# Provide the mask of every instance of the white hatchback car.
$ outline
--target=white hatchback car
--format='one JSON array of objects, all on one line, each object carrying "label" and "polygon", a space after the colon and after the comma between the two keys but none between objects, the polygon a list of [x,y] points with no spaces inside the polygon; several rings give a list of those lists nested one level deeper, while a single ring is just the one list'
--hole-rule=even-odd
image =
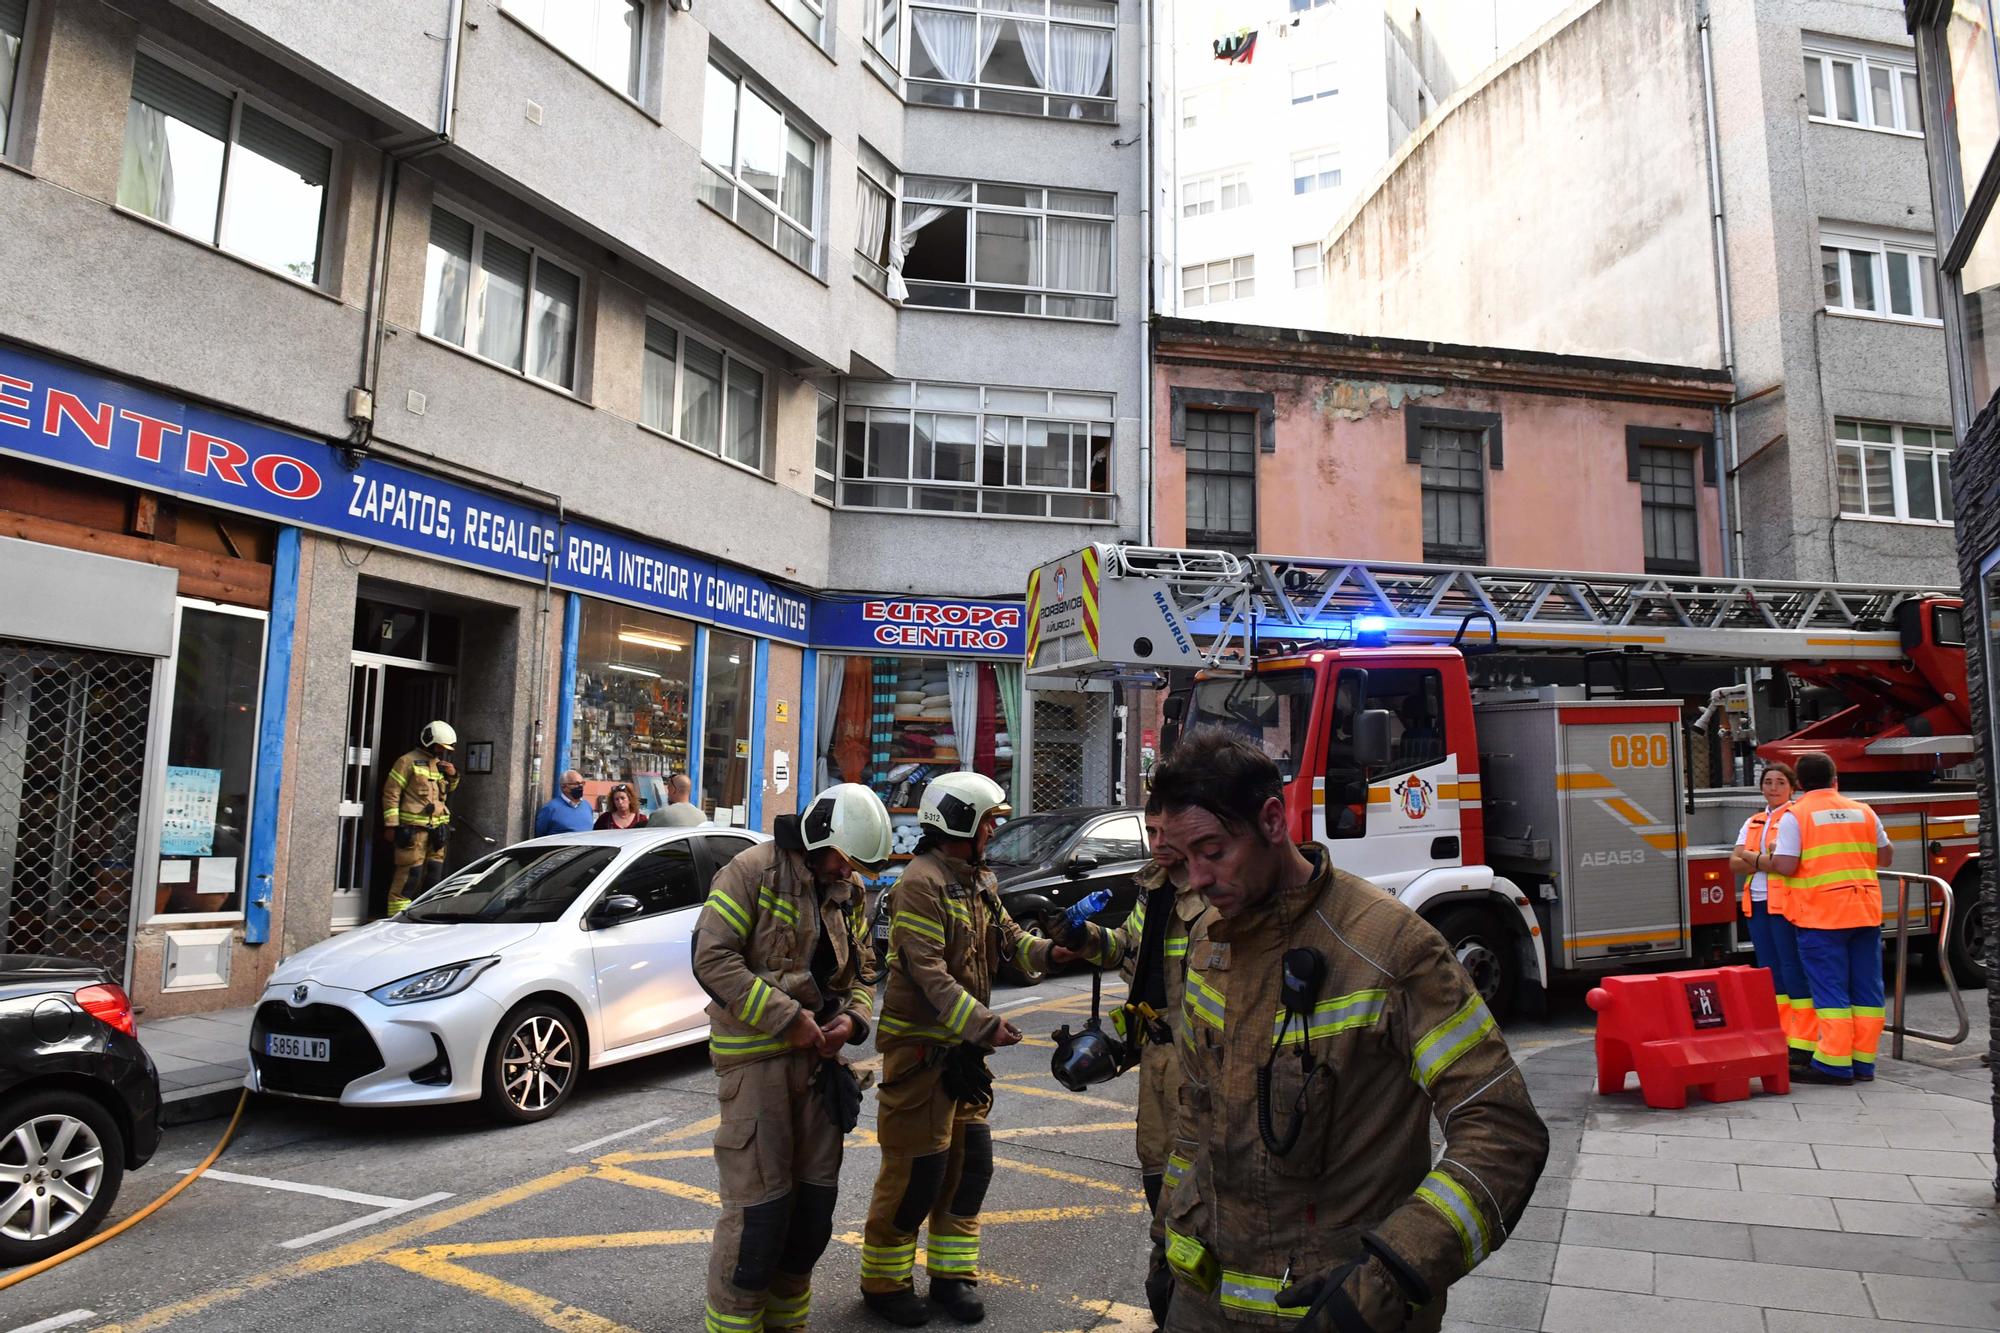
[{"label": "white hatchback car", "polygon": [[531,840],[488,854],[447,877],[395,918],[371,923],[312,946],[279,964],[259,1004],[251,1029],[249,1089],[352,1106],[404,1106],[479,1100],[503,1122],[529,1122],[549,1117],[569,1098],[584,1070],[704,1041],[706,996],[692,974],[693,927],[715,871],[766,835],[709,826],[577,833]]}]

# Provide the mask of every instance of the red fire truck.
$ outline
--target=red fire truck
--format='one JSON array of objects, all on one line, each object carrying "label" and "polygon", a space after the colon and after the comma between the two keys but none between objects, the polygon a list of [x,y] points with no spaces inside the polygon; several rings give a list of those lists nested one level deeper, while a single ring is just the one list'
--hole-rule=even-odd
[{"label": "red fire truck", "polygon": [[[1977,975],[1977,824],[1960,600],[1942,590],[1617,574],[1503,570],[1096,545],[1036,569],[1027,584],[1027,686],[1074,689],[1081,680],[1135,682],[1167,689],[1166,730],[1216,724],[1257,739],[1283,770],[1295,838],[1328,846],[1337,864],[1395,893],[1440,929],[1496,1008],[1519,998],[1533,1005],[1556,976],[1724,957],[1748,947],[1728,855],[1742,821],[1762,803],[1754,786],[1697,786],[1688,752],[1729,703],[1728,690],[1706,711],[1666,687],[1668,665],[1698,663],[1763,676],[1764,705],[1810,693],[1826,716],[1757,749],[1765,759],[1824,749],[1838,761],[1845,791],[1876,807],[1896,844],[1898,868],[1933,873],[1955,886],[1956,912],[1948,953],[1958,975]],[[1572,684],[1547,684],[1528,669],[1476,687],[1467,662],[1494,653],[1511,663],[1566,665]],[[1942,908],[1912,891],[1911,931],[1935,937]],[[1894,918],[1895,890],[1885,886],[1885,916]]]}]

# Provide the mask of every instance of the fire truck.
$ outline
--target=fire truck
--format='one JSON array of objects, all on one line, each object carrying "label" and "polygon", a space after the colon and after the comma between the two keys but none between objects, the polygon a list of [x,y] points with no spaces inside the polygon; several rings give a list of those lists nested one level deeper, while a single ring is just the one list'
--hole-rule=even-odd
[{"label": "fire truck", "polygon": [[[1895,843],[1897,868],[1933,873],[1955,887],[1949,963],[1959,975],[1978,975],[1976,823],[1961,600],[1943,590],[1624,574],[1507,570],[1095,544],[1033,571],[1027,589],[1026,683],[1031,690],[1105,681],[1165,688],[1163,740],[1181,728],[1219,725],[1257,741],[1282,769],[1293,837],[1327,846],[1336,864],[1392,892],[1440,929],[1492,1005],[1537,1007],[1556,978],[1726,958],[1749,947],[1728,856],[1743,820],[1763,803],[1754,786],[1698,784],[1690,756],[1731,719],[1746,730],[1753,676],[1767,714],[1809,695],[1821,716],[1755,749],[1766,760],[1824,749],[1839,764],[1843,791],[1874,806]],[[1668,666],[1690,663],[1743,675],[1705,708],[1666,687]],[[1936,941],[1942,908],[1918,885],[1909,908],[1911,933]],[[1469,667],[1492,655],[1551,667],[1477,683]],[[1893,921],[1897,892],[1885,877],[1885,917]]]}]

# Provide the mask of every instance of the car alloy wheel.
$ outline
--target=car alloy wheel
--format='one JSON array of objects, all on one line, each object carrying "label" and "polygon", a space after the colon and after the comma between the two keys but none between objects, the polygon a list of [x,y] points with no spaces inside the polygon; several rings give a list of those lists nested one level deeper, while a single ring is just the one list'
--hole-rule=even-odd
[{"label": "car alloy wheel", "polygon": [[0,1144],[0,1235],[15,1241],[39,1242],[50,1240],[75,1227],[91,1210],[104,1183],[106,1156],[102,1142],[90,1125],[70,1114],[51,1112],[17,1124]]},{"label": "car alloy wheel", "polygon": [[552,1110],[567,1091],[574,1074],[574,1044],[565,1025],[551,1014],[536,1013],[526,1016],[508,1038],[501,1062],[501,1083],[509,1102],[523,1114],[538,1115]]}]

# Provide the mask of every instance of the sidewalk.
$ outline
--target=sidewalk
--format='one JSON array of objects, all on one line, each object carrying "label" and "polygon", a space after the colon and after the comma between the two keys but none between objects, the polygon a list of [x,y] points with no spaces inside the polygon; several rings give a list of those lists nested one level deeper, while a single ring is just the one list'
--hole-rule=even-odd
[{"label": "sidewalk", "polygon": [[156,1065],[164,1101],[163,1122],[168,1125],[184,1124],[225,1114],[235,1105],[248,1069],[247,1047],[253,1011],[252,1007],[140,1022],[137,1035]]},{"label": "sidewalk", "polygon": [[1521,1052],[1535,1100],[1552,1130],[1552,1152],[1543,1180],[1513,1239],[1451,1293],[1446,1329],[1512,1328],[1555,1333],[1601,1333],[1604,1329],[1686,1327],[1713,1333],[1919,1333],[1942,1328],[2000,1329],[2000,1210],[1995,1210],[1992,1087],[1976,1057],[1984,1045],[1982,1023],[1972,1042],[1948,1053],[1931,1046],[1924,1064],[1885,1060],[1874,1083],[1852,1089],[1795,1084],[1789,1095],[1657,1112],[1645,1107],[1636,1089],[1607,1098],[1595,1094],[1593,1045],[1588,1038]]}]

